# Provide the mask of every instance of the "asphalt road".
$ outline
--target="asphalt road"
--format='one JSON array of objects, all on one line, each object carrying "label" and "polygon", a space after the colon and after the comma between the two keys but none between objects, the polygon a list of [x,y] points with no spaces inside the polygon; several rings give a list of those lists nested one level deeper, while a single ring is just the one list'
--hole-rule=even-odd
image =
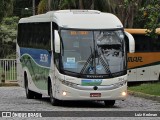
[{"label": "asphalt road", "polygon": [[[62,106],[52,106],[50,103],[49,98],[45,96],[44,95],[42,99],[26,99],[25,92],[24,88],[18,87],[0,87],[0,111],[39,111],[37,112],[44,111],[63,111],[65,112],[60,112],[64,115],[68,111],[72,111],[73,117],[53,117],[57,120],[62,119],[67,119],[75,120],[75,118],[80,120],[83,119],[87,119],[83,116],[86,116],[90,118],[87,118],[92,120],[95,119],[102,119],[118,120],[123,119],[128,120],[132,120],[136,119],[133,116],[128,118],[129,117],[118,117],[116,116],[121,116],[121,114],[126,114],[130,113],[126,111],[128,111],[132,112],[135,116],[137,120],[142,120],[151,119],[155,120],[159,119],[160,120],[160,117],[142,117],[138,117],[141,113],[147,112],[147,113],[151,112],[160,114],[160,103],[156,101],[149,100],[142,98],[130,96],[129,95],[125,101],[116,101],[115,105],[111,108],[107,108],[105,107],[103,102],[81,101],[71,101],[63,102]],[[98,115],[101,111],[103,115],[104,114],[111,111],[116,112],[114,117],[105,117],[107,116],[94,117],[97,115],[90,114],[93,116],[88,116],[86,115],[91,113],[86,113],[89,111],[93,112]],[[48,118],[40,118],[43,119],[54,119],[50,117],[46,117]],[[73,111],[82,111],[81,113],[77,113]],[[23,118],[25,120],[29,118]],[[7,119],[8,120],[8,118],[4,118],[2,119]],[[19,119],[17,118],[11,118],[14,119]],[[141,112],[136,112],[136,111],[140,111]],[[37,119],[39,118],[35,118],[33,119]],[[78,117],[75,116],[78,115]]]}]

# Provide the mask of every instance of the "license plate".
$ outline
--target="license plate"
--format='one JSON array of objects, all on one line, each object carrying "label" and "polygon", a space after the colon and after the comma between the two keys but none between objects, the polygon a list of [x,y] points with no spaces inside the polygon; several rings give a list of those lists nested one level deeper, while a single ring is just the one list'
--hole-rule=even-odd
[{"label": "license plate", "polygon": [[101,97],[101,93],[90,93],[90,97]]}]

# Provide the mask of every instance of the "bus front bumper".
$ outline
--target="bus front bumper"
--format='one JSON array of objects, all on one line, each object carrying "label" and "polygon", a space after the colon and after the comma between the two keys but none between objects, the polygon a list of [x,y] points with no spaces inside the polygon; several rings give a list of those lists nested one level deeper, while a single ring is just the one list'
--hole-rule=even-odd
[{"label": "bus front bumper", "polygon": [[125,100],[127,96],[127,83],[124,84],[124,85],[114,89],[108,90],[104,90],[100,89],[94,90],[94,87],[96,86],[89,86],[93,88],[92,90],[88,89],[88,90],[77,89],[67,86],[63,84],[62,83],[59,87],[59,90],[56,90],[56,94],[55,98],[61,100]]}]

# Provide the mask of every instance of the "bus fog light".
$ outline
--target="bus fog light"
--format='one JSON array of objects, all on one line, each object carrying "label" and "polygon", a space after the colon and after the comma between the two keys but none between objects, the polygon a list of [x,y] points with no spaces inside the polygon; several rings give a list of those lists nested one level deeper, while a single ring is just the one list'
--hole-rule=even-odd
[{"label": "bus fog light", "polygon": [[126,92],[122,92],[122,96],[126,96],[128,94]]},{"label": "bus fog light", "polygon": [[67,94],[65,91],[61,94],[64,96],[68,95]]}]

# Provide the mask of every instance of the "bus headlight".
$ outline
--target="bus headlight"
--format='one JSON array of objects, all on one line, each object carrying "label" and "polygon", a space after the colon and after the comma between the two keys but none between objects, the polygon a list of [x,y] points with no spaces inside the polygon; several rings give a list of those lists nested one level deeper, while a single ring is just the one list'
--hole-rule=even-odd
[{"label": "bus headlight", "polygon": [[127,92],[122,92],[122,94],[121,92],[122,96],[126,96],[127,94]]},{"label": "bus headlight", "polygon": [[67,94],[64,90],[62,94],[64,96],[66,96]]}]

